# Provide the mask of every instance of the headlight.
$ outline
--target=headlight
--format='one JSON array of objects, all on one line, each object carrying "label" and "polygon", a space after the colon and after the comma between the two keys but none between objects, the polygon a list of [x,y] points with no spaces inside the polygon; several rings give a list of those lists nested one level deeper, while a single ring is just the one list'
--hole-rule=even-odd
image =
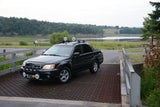
[{"label": "headlight", "polygon": [[26,61],[24,61],[22,65],[23,66],[27,65],[26,64]]},{"label": "headlight", "polygon": [[44,65],[42,69],[54,69],[55,67],[54,63],[53,65]]}]

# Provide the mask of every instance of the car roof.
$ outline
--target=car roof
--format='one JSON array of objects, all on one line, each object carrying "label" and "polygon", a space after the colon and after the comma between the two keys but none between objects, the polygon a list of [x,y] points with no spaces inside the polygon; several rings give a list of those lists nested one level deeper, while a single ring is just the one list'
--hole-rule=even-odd
[{"label": "car roof", "polygon": [[62,45],[65,46],[63,45],[74,46],[80,44],[89,44],[85,42],[61,42],[63,43],[59,43],[55,45]]}]

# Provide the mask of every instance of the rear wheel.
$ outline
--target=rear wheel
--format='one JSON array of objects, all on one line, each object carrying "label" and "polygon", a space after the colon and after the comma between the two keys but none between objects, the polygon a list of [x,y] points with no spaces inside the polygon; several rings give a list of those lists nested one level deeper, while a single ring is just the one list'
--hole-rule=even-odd
[{"label": "rear wheel", "polygon": [[60,71],[59,76],[59,80],[61,83],[65,83],[68,82],[71,76],[70,71],[70,69],[66,67],[65,67]]},{"label": "rear wheel", "polygon": [[97,73],[98,69],[98,65],[99,66],[97,61],[94,61],[92,68],[90,70],[91,73]]}]

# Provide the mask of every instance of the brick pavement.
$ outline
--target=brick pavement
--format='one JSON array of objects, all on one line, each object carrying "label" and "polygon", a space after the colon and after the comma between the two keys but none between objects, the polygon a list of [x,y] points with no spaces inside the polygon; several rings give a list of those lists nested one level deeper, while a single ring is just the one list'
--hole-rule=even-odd
[{"label": "brick pavement", "polygon": [[24,97],[43,98],[56,99],[69,100],[90,101],[98,102],[113,103],[121,103],[120,88],[120,68],[119,64],[102,64],[100,70],[96,73],[98,74],[91,74],[88,70],[81,72],[76,75],[66,84],[61,84],[55,81],[48,81],[30,82],[26,79],[22,77],[21,76],[19,72],[17,72],[3,76],[0,77],[0,96],[5,96]]}]

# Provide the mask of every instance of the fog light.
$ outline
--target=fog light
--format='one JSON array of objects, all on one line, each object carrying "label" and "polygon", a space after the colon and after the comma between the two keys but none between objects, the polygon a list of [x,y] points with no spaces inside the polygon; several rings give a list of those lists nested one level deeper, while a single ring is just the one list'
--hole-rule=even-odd
[{"label": "fog light", "polygon": [[39,74],[35,74],[35,78],[38,79],[39,79],[40,75],[39,77]]},{"label": "fog light", "polygon": [[32,77],[34,80],[35,76],[35,75],[33,75]]},{"label": "fog light", "polygon": [[24,71],[23,73],[23,77],[26,77],[26,73]]}]

